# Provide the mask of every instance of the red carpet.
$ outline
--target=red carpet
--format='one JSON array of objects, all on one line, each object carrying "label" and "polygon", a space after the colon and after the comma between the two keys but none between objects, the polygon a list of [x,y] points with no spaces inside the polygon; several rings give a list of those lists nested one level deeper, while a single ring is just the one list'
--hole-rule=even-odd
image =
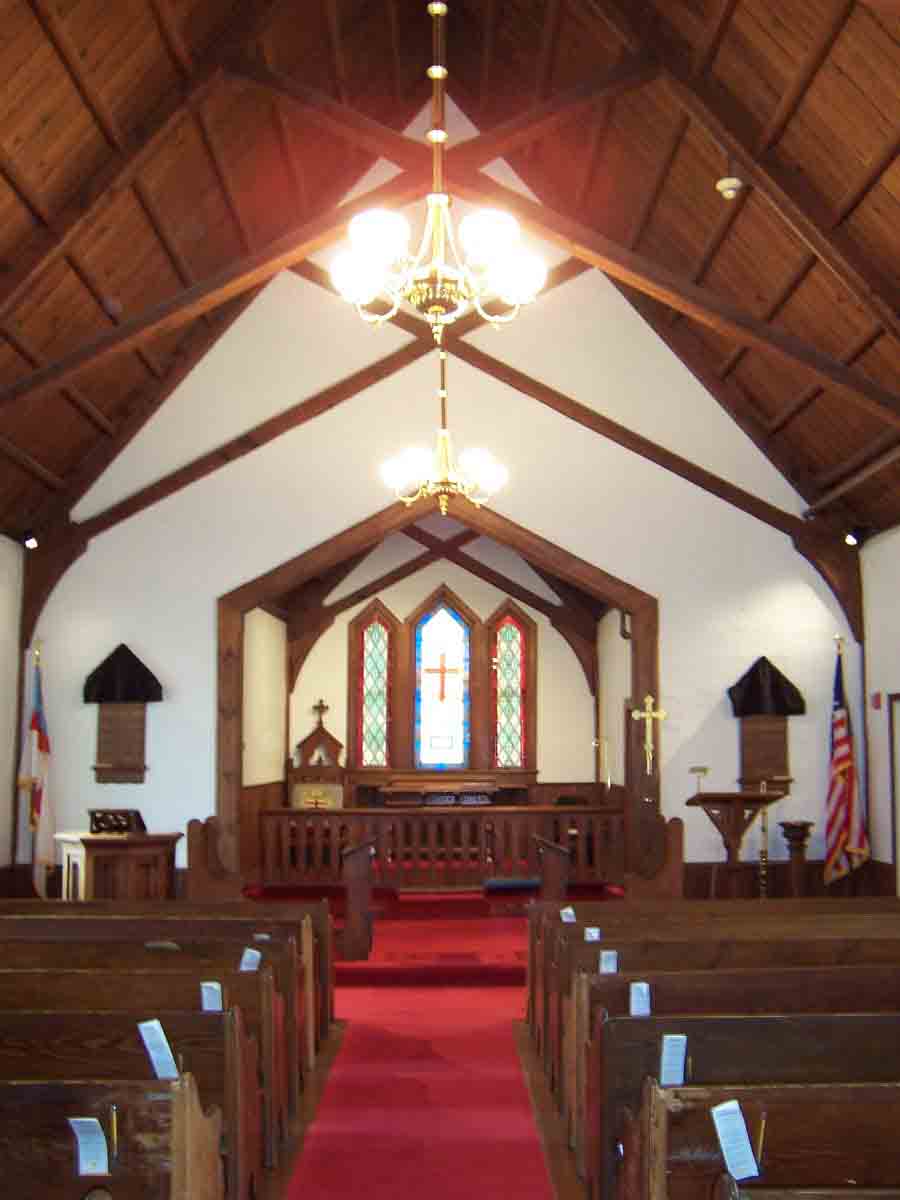
[{"label": "red carpet", "polygon": [[525,986],[527,964],[527,925],[522,917],[460,919],[456,916],[426,922],[418,915],[410,920],[395,919],[375,922],[373,951],[368,962],[336,962],[336,984],[350,987],[387,986],[408,987],[425,986]]},{"label": "red carpet", "polygon": [[[432,921],[400,919],[375,922],[375,950],[369,963],[337,963],[337,1016],[348,1024],[288,1192],[288,1200],[468,1200],[512,1196],[519,1200],[553,1200],[553,1192],[536,1129],[513,1035],[513,1022],[523,1020],[527,927],[522,917],[461,920],[455,916]],[[414,978],[421,986],[400,986]]]},{"label": "red carpet", "polygon": [[363,988],[338,993],[339,1015],[350,1023],[289,1190],[287,1200],[338,1200],[349,1196],[375,1200],[463,1200],[512,1196],[519,1200],[552,1200],[553,1195],[512,1035],[512,1020],[522,1019],[523,994],[520,988],[425,989]]}]

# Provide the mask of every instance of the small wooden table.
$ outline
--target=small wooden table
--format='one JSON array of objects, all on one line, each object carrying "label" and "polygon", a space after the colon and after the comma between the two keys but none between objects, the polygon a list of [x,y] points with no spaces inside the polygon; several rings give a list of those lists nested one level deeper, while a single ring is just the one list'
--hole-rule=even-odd
[{"label": "small wooden table", "polygon": [[63,857],[62,899],[71,901],[101,899],[124,900],[142,900],[175,899],[175,847],[182,833],[150,834],[146,833],[94,834],[83,832],[63,832],[55,835],[56,842],[62,847]]},{"label": "small wooden table", "polygon": [[732,897],[736,896],[741,844],[744,835],[760,811],[784,797],[787,793],[779,791],[726,793],[718,792],[699,792],[686,801],[688,807],[701,807],[720,833],[726,850],[726,865],[729,876],[729,892]]}]

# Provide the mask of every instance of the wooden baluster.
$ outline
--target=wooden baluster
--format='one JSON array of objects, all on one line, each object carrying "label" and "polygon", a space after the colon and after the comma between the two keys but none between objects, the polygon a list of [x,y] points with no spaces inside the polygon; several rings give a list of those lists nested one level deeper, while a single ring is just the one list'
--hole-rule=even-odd
[{"label": "wooden baluster", "polygon": [[291,868],[290,859],[293,825],[291,821],[281,822],[279,845],[280,859],[280,877],[282,882],[289,882],[291,875]]}]

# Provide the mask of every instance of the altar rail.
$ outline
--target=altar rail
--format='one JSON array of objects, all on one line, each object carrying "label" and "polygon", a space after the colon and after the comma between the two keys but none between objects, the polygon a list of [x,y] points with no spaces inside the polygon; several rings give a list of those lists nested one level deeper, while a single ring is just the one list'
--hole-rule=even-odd
[{"label": "altar rail", "polygon": [[568,848],[571,854],[569,883],[622,882],[624,874],[624,815],[608,809],[508,808],[493,806],[479,809],[447,808],[369,810],[268,810],[260,813],[263,884],[337,883],[341,878],[341,850],[371,840],[375,885],[399,888],[475,888],[492,879],[535,877],[541,872],[535,835]]}]

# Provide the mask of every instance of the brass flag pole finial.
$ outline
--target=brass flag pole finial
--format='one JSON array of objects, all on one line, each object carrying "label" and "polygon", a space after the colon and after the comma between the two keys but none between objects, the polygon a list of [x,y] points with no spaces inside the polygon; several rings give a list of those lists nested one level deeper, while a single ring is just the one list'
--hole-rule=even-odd
[{"label": "brass flag pole finial", "polygon": [[634,720],[641,720],[645,722],[644,737],[644,750],[647,775],[652,775],[654,750],[652,721],[661,721],[667,718],[667,710],[654,708],[654,697],[649,693],[644,697],[643,709],[632,709],[631,715]]}]

